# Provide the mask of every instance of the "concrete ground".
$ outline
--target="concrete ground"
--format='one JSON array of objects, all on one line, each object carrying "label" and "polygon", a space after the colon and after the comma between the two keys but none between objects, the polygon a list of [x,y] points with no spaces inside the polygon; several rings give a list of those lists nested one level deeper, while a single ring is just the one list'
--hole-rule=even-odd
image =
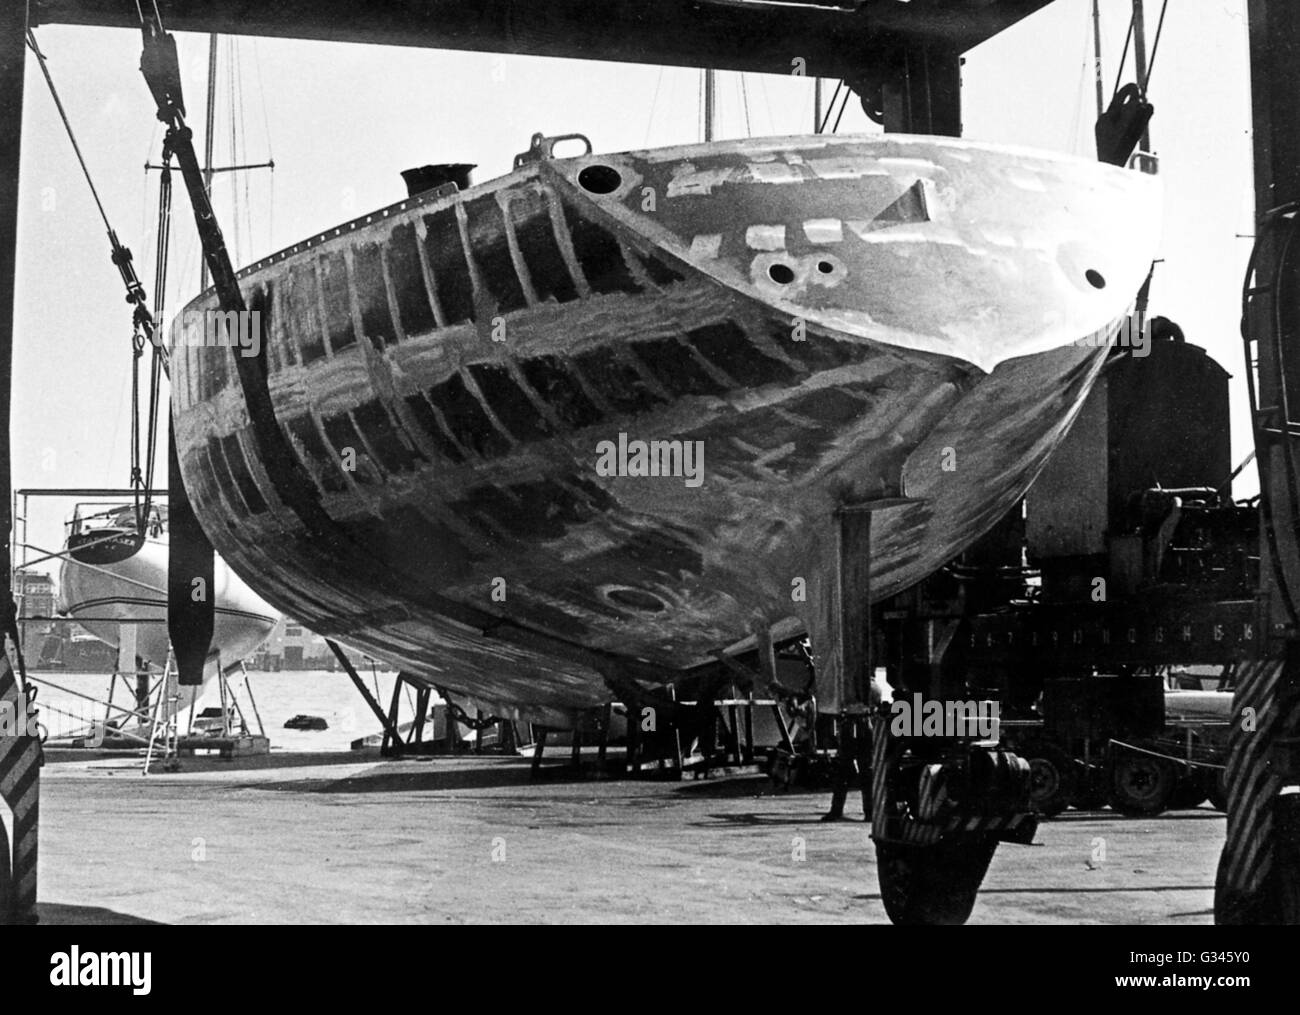
[{"label": "concrete ground", "polygon": [[[348,754],[282,755],[240,762],[190,761],[180,773],[141,777],[138,760],[52,753],[43,775],[40,874],[41,922],[289,923],[434,922],[884,923],[873,852],[864,822],[819,823],[830,796],[824,793],[776,792],[762,775],[735,775],[679,782],[604,780],[530,782],[527,760],[468,757],[395,762]],[[971,923],[1212,923],[1214,873],[1224,833],[1224,817],[1206,807],[1145,820],[1074,811],[1041,825],[1036,847],[1000,846]]]}]

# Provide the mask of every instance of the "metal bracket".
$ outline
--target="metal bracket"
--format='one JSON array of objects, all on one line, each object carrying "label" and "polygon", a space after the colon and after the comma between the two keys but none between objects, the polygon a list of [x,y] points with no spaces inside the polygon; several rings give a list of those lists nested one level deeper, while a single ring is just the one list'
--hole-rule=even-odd
[{"label": "metal bracket", "polygon": [[584,134],[576,133],[548,136],[538,132],[532,135],[529,150],[514,156],[513,168],[518,169],[528,164],[555,158],[554,149],[558,143],[575,140],[583,142],[586,150],[582,155],[591,155],[594,149],[591,142]]}]

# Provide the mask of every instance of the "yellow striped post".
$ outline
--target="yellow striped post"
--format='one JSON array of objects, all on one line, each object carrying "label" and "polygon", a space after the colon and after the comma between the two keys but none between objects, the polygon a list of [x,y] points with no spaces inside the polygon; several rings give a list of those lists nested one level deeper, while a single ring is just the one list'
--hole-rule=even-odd
[{"label": "yellow striped post", "polygon": [[1296,914],[1287,912],[1277,878],[1295,876],[1276,855],[1280,843],[1274,805],[1288,776],[1290,746],[1298,719],[1287,667],[1297,664],[1280,659],[1249,660],[1238,668],[1226,768],[1227,830],[1216,881],[1216,922],[1229,925],[1294,922]]},{"label": "yellow striped post", "polygon": [[40,745],[23,695],[5,654],[0,652],[0,925],[34,922],[36,918]]}]

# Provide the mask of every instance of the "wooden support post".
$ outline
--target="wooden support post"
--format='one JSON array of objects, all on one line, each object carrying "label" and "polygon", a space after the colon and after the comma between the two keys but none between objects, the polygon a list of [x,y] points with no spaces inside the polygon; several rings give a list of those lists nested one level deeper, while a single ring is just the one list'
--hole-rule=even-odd
[{"label": "wooden support post", "polygon": [[871,528],[872,510],[847,508],[840,511],[839,568],[840,626],[841,656],[843,663],[843,684],[841,690],[841,710],[864,708],[869,702],[873,667],[872,622],[870,602]]},{"label": "wooden support post", "polygon": [[[674,763],[675,763],[676,779],[680,780],[683,776],[683,754],[681,733],[680,710],[674,708],[673,731]],[[670,684],[669,691],[671,699],[675,703],[677,699],[676,687]]]},{"label": "wooden support post", "polygon": [[398,723],[400,712],[400,696],[404,680],[403,676],[399,673],[395,681],[383,738],[381,744],[381,755],[387,756],[391,753],[401,754],[404,746],[401,737]]},{"label": "wooden support post", "polygon": [[444,704],[444,717],[443,750],[446,754],[454,754],[460,742],[458,723],[449,704]]},{"label": "wooden support post", "polygon": [[748,695],[749,702],[743,709],[744,721],[744,763],[748,765],[755,762],[753,711],[753,703],[754,695],[752,691]]},{"label": "wooden support post", "polygon": [[638,709],[635,701],[627,701],[625,705],[627,721],[627,756],[626,761],[627,771],[634,776],[640,773],[640,724],[638,720]]},{"label": "wooden support post", "polygon": [[482,734],[483,730],[481,725],[483,721],[484,717],[483,713],[481,709],[476,709],[476,714],[475,745],[474,752],[477,756],[482,754],[483,738]]},{"label": "wooden support post", "polygon": [[598,770],[603,774],[605,769],[607,749],[612,721],[613,709],[613,703],[606,703],[602,711],[601,725],[598,749]]},{"label": "wooden support post", "polygon": [[534,750],[531,767],[531,776],[535,779],[539,775],[548,732],[546,727],[540,727],[534,726]]},{"label": "wooden support post", "polygon": [[[739,707],[732,703],[728,708],[728,722],[729,726],[728,747],[729,753],[735,765],[742,765],[739,713]],[[736,692],[733,686],[732,693],[732,701]]]},{"label": "wooden support post", "polygon": [[772,705],[773,712],[781,739],[783,750],[792,755],[795,753],[795,746],[790,731],[779,702]]},{"label": "wooden support post", "polygon": [[326,643],[333,653],[371,710],[377,718],[385,732],[385,744],[390,737],[397,740],[398,734],[395,726],[390,723],[380,704],[372,694],[358,674],[349,659],[335,641],[326,638]]},{"label": "wooden support post", "polygon": [[415,708],[416,714],[413,719],[412,740],[413,744],[423,744],[424,734],[429,707],[431,691],[427,686],[421,686],[416,689],[416,703]]},{"label": "wooden support post", "polygon": [[576,771],[581,771],[581,756],[583,740],[582,717],[580,714],[575,717],[575,722],[572,733],[571,752],[571,765]]},{"label": "wooden support post", "polygon": [[697,714],[699,718],[696,725],[700,732],[699,737],[702,760],[701,770],[705,779],[709,777],[712,759],[717,739],[717,711],[714,701],[714,691],[712,687],[701,689],[699,699],[696,704]]}]

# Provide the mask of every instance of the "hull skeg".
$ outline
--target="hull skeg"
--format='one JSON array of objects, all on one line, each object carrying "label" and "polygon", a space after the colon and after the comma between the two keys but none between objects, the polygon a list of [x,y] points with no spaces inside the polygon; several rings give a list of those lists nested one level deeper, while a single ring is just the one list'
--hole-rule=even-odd
[{"label": "hull skeg", "polygon": [[[1072,423],[1155,256],[1159,196],[1150,178],[1079,160],[939,138],[816,136],[736,142],[528,163],[490,184],[417,196],[297,245],[239,273],[250,306],[262,315],[267,386],[279,433],[253,432],[231,350],[173,328],[174,414],[183,472],[199,517],[221,556],[276,608],[495,713],[557,724],[614,696],[602,672],[662,684],[769,629],[779,637],[809,632],[828,687],[838,686],[833,652],[835,511],[842,506],[902,494],[912,502],[874,519],[871,579],[877,598],[903,590],[963,551],[1017,501]],[[607,475],[600,450],[620,441],[689,441],[703,456],[702,483],[677,475]],[[283,440],[302,469],[292,490],[262,467],[258,446]],[[188,309],[215,308],[209,292]]]}]

